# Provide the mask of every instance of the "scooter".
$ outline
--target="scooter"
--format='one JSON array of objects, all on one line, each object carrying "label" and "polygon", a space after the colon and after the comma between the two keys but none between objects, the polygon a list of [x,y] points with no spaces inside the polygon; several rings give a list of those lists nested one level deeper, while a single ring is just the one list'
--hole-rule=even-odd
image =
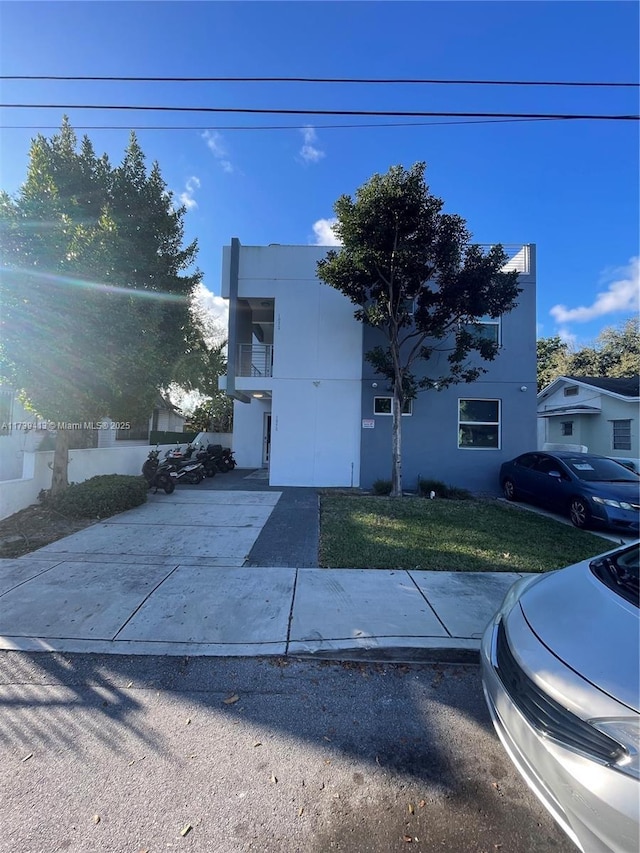
[{"label": "scooter", "polygon": [[178,482],[182,480],[186,483],[193,484],[198,484],[204,479],[205,475],[204,468],[200,462],[174,454],[170,450],[165,453],[165,459],[163,465],[166,465],[170,475],[174,482]]},{"label": "scooter", "polygon": [[169,468],[163,463],[159,463],[159,449],[151,450],[142,467],[142,473],[149,485],[149,488],[155,488],[154,494],[156,494],[159,488],[163,489],[166,494],[171,494],[175,490],[175,485],[170,473]]},{"label": "scooter", "polygon": [[218,471],[225,473],[231,470],[236,464],[229,448],[224,448],[218,444],[214,445],[210,443],[207,447],[207,453],[217,468]]}]

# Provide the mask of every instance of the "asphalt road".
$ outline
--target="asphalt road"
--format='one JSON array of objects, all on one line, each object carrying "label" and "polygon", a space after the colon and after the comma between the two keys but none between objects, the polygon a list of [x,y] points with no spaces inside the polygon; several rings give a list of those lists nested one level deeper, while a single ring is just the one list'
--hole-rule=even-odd
[{"label": "asphalt road", "polygon": [[0,653],[0,852],[9,853],[200,851],[204,853],[295,853],[430,851],[463,853],[574,853],[574,849],[515,772],[493,731],[485,706],[477,666],[462,666],[311,662],[288,659],[229,659],[5,653]]}]

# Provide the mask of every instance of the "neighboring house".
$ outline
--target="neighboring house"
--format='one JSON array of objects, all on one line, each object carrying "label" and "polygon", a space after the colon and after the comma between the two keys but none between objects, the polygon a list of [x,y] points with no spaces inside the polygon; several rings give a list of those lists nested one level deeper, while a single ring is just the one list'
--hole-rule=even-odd
[{"label": "neighboring house", "polygon": [[[391,478],[391,391],[364,358],[379,333],[354,319],[354,306],[342,293],[317,280],[316,262],[326,256],[327,246],[242,246],[236,237],[223,250],[222,296],[229,300],[228,371],[219,384],[234,400],[233,450],[240,468],[268,468],[270,485],[371,487],[374,480]],[[522,290],[516,310],[487,324],[486,333],[496,335],[502,351],[476,383],[451,386],[448,390],[422,392],[407,408],[402,431],[403,474],[405,489],[415,489],[419,475],[476,490],[496,490],[500,463],[536,446],[535,245],[520,246],[511,249],[508,268],[518,268]]]},{"label": "neighboring house", "polygon": [[617,458],[637,460],[640,454],[639,429],[640,381],[638,377],[622,378],[560,376],[543,389],[538,395],[538,445],[540,449],[544,443],[579,445],[587,448],[589,452]]},{"label": "neighboring house", "polygon": [[[41,418],[23,407],[15,390],[7,386],[0,386],[0,481],[19,479],[23,476],[24,454],[43,449],[53,449],[55,440],[56,424]],[[86,424],[72,424],[74,434],[71,447],[113,447],[123,442],[142,445],[149,444],[150,430],[162,430],[170,432],[182,432],[187,418],[167,398],[159,394],[151,416],[140,424],[132,423],[125,429],[107,428],[84,428]],[[104,417],[100,423],[106,424],[110,420]]]}]

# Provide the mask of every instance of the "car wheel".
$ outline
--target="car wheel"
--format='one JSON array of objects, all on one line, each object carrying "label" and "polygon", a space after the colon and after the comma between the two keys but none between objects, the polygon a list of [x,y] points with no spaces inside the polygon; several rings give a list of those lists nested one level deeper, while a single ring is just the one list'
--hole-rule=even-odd
[{"label": "car wheel", "polygon": [[514,501],[517,499],[517,495],[515,486],[512,480],[506,478],[503,482],[503,493],[506,500],[510,501]]},{"label": "car wheel", "polygon": [[569,507],[569,513],[572,524],[580,529],[587,529],[590,525],[591,516],[589,508],[585,499],[580,497],[575,497],[570,500]]}]

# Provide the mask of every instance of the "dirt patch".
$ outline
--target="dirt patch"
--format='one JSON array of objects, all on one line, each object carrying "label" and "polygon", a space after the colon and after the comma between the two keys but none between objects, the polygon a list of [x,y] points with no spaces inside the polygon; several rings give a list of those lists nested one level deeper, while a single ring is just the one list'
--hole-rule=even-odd
[{"label": "dirt patch", "polygon": [[0,521],[0,558],[12,558],[24,555],[87,527],[96,522],[89,519],[73,519],[63,516],[59,513],[38,504],[34,504]]}]

